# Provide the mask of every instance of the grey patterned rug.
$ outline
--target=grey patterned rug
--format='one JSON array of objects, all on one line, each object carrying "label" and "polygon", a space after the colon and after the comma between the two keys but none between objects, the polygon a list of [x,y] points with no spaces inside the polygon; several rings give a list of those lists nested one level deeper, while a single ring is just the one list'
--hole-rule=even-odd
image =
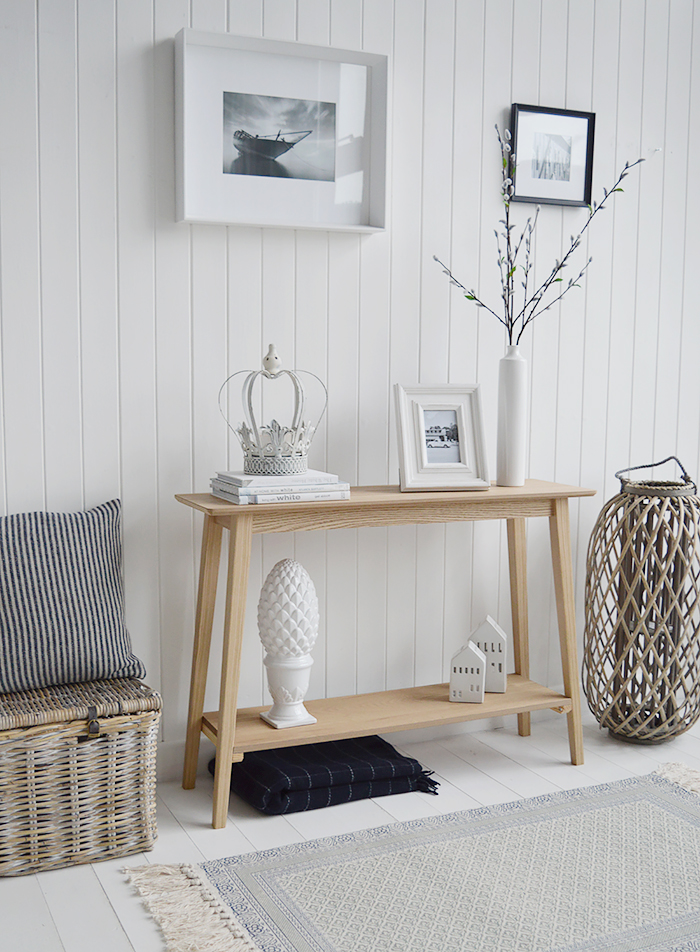
[{"label": "grey patterned rug", "polygon": [[434,817],[190,866],[152,866],[127,871],[165,934],[170,952],[536,952],[700,952],[700,774],[678,765],[666,765],[658,774],[471,811]]}]

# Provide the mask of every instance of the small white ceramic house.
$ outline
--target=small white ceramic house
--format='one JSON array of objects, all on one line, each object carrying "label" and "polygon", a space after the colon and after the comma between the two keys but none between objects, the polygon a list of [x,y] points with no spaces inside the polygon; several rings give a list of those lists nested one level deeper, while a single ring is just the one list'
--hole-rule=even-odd
[{"label": "small white ceramic house", "polygon": [[506,666],[506,655],[507,637],[505,633],[491,616],[487,615],[486,619],[481,624],[471,635],[471,639],[484,654],[486,666],[485,681],[485,692],[490,693],[505,693],[507,681]]},{"label": "small white ceramic house", "polygon": [[479,703],[483,702],[484,696],[486,661],[484,653],[471,640],[467,645],[462,647],[451,660],[449,701]]}]

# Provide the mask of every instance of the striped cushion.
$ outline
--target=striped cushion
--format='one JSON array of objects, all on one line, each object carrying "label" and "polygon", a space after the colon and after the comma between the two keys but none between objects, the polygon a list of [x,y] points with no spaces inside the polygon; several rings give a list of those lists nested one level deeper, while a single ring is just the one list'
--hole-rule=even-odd
[{"label": "striped cushion", "polygon": [[75,513],[38,512],[0,517],[0,692],[5,693],[57,684],[113,678],[146,676],[144,666],[131,652],[130,638],[123,621],[123,597],[121,573],[121,503],[117,499],[87,511]]}]

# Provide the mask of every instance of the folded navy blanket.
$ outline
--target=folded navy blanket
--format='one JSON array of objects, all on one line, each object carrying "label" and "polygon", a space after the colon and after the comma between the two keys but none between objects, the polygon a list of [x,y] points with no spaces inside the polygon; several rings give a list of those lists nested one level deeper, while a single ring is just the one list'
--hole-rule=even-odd
[{"label": "folded navy blanket", "polygon": [[[246,753],[243,760],[232,767],[231,789],[243,799],[266,814],[282,814],[314,809],[355,800],[418,790],[436,794],[439,783],[414,759],[402,755],[378,735],[361,738]],[[215,760],[209,762],[209,770],[213,775]]]}]

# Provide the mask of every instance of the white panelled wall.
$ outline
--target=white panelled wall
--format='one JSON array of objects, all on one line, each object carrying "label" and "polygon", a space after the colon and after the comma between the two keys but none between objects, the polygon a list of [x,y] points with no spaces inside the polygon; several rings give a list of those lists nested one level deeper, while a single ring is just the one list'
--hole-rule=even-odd
[{"label": "white panelled wall", "polygon": [[[696,286],[700,193],[691,176],[700,141],[700,10],[689,0],[221,0],[0,0],[0,345],[2,350],[0,498],[4,512],[88,507],[118,495],[123,500],[126,611],[135,648],[165,699],[162,772],[176,776],[184,737],[201,518],[173,500],[174,493],[205,491],[215,470],[240,467],[240,453],[217,412],[217,389],[230,372],[259,365],[265,346],[274,341],[286,364],[312,370],[329,383],[329,412],[312,449],[312,464],[363,485],[398,482],[392,384],[480,383],[490,464],[495,473],[496,374],[505,343],[498,324],[452,290],[431,257],[437,254],[484,297],[498,300],[494,229],[500,215],[498,149],[493,126],[506,123],[512,101],[596,112],[594,197],[599,198],[626,160],[647,159],[591,227],[583,254],[594,258],[584,285],[567,296],[560,310],[540,318],[524,342],[530,368],[529,475],[597,488],[598,495],[572,507],[577,606],[581,625],[586,545],[596,513],[616,488],[615,469],[676,453],[697,476],[700,417],[700,336]],[[173,37],[183,26],[389,54],[388,230],[376,236],[174,223]],[[329,696],[445,680],[450,657],[488,612],[510,631],[505,532],[494,523],[306,533],[255,537],[241,687],[243,704],[265,703],[264,678],[253,608],[266,573],[283,556],[300,559],[317,584],[322,620],[310,696]],[[554,687],[561,682],[546,523],[534,521],[528,535],[532,677]],[[544,206],[540,216],[536,251],[542,274],[585,221],[586,210]],[[216,707],[217,677],[211,674],[207,704]],[[213,653],[220,650],[221,614],[217,616]]]}]

